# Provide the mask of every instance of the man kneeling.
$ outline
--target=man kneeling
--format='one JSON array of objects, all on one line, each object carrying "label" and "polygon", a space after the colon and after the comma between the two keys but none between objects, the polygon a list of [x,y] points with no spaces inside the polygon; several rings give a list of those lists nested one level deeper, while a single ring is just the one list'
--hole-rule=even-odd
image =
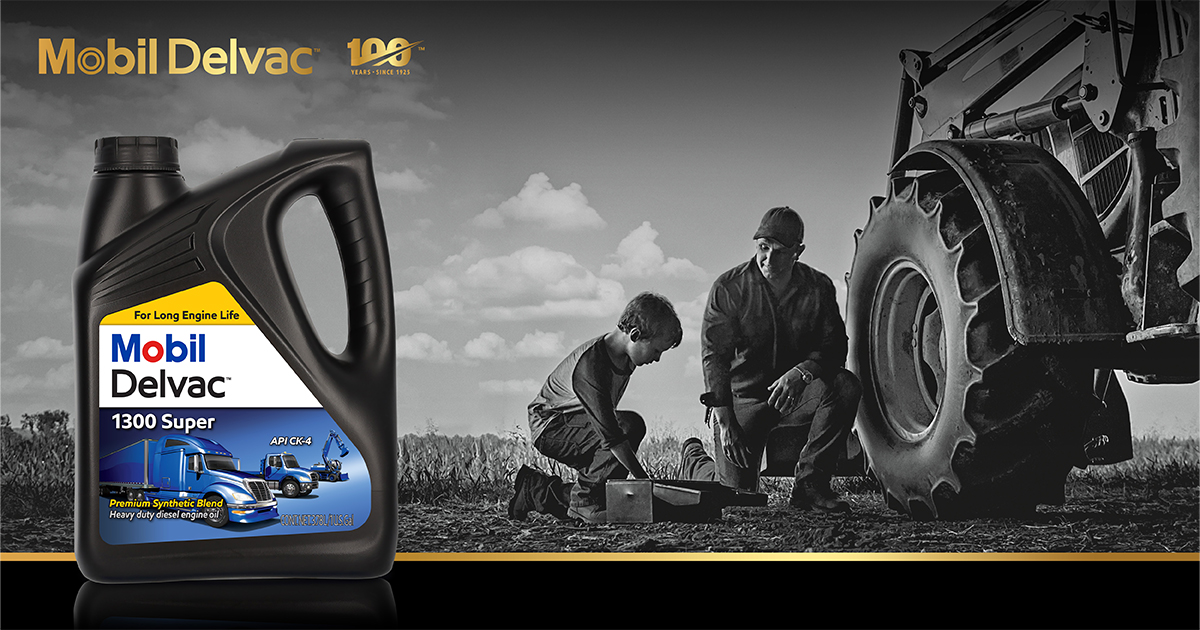
[{"label": "man kneeling", "polygon": [[710,291],[701,329],[702,362],[707,391],[704,400],[714,421],[716,461],[706,454],[695,437],[685,442],[682,457],[683,478],[713,481],[744,490],[757,490],[760,464],[769,431],[786,419],[789,424],[810,424],[807,443],[800,454],[791,502],[792,507],[832,512],[849,511],[849,505],[829,487],[835,464],[851,430],[861,394],[860,380],[844,368],[848,342],[832,282],[825,274],[797,260],[803,251],[804,224],[798,214],[788,207],[769,209],[754,235],[756,251],[752,259],[719,276]]}]

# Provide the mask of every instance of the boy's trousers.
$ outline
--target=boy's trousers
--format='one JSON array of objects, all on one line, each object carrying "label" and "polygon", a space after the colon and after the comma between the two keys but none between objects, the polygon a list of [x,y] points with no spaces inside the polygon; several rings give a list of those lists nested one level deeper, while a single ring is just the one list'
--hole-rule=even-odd
[{"label": "boy's trousers", "polygon": [[[570,507],[605,507],[605,482],[609,479],[625,479],[629,473],[610,450],[602,447],[599,436],[585,411],[556,418],[545,428],[534,445],[539,452],[576,470],[578,474],[576,483],[570,490],[568,502]],[[618,424],[635,453],[646,433],[645,422],[639,414],[625,410],[616,410]]]}]

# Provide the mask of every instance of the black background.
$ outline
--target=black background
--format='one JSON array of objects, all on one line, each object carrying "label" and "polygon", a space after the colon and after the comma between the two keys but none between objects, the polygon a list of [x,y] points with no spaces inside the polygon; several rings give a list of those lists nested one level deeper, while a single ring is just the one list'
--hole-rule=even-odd
[{"label": "black background", "polygon": [[[395,614],[357,615],[333,622],[287,615],[287,602],[268,603],[283,611],[270,625],[223,625],[219,627],[303,627],[313,623],[341,627],[382,623],[399,627],[475,627],[638,628],[697,627],[751,628],[764,627],[955,627],[1197,628],[1200,624],[1200,573],[1195,562],[1097,561],[767,561],[439,561],[397,562],[386,579],[395,602]],[[75,619],[76,599],[86,581],[73,562],[7,562],[0,564],[3,608],[1,622],[5,628],[69,628],[100,624],[104,620]],[[237,615],[213,603],[196,618],[238,619]],[[297,580],[298,598],[311,582]],[[153,621],[147,627],[170,627],[170,621]],[[207,627],[185,620],[185,627]],[[244,588],[255,589],[255,581],[247,581]]]}]

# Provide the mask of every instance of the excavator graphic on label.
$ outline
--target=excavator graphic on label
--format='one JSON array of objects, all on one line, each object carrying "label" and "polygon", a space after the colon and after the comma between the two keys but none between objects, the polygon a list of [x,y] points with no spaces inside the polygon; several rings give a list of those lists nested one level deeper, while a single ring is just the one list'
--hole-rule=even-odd
[{"label": "excavator graphic on label", "polygon": [[335,442],[340,450],[340,457],[348,456],[349,450],[344,444],[336,431],[331,430],[322,450],[322,462],[317,463],[309,468],[319,481],[335,482],[348,480],[348,474],[341,472],[341,460],[329,458],[331,447]]}]

